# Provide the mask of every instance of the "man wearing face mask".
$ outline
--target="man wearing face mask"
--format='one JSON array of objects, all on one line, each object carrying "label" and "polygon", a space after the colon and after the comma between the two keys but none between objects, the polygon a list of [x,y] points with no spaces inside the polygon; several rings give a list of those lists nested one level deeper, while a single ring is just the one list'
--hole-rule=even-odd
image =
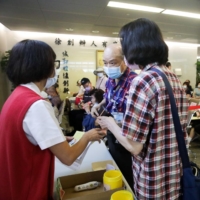
[{"label": "man wearing face mask", "polygon": [[96,84],[96,89],[100,89],[104,91],[105,93],[106,87],[106,83],[108,79],[104,74],[104,69],[102,68],[98,68],[93,72],[98,78]]},{"label": "man wearing face mask", "polygon": [[83,99],[81,103],[79,105],[81,106],[81,109],[75,110],[71,110],[69,113],[69,118],[70,126],[73,126],[74,128],[74,132],[79,131],[83,131],[83,127],[82,125],[83,119],[86,114],[85,110],[83,109],[82,109],[84,106],[84,104],[89,103],[91,101],[91,97],[92,98],[90,93],[94,88],[91,83],[89,79],[87,78],[82,78],[81,80],[81,84],[85,90],[85,91],[83,95]]},{"label": "man wearing face mask", "polygon": [[85,90],[84,94],[83,95],[83,102],[84,104],[90,102],[91,100],[90,90],[91,92],[94,88],[92,85],[92,84],[88,78],[82,78],[81,80],[81,84]]},{"label": "man wearing face mask", "polygon": [[[126,108],[128,92],[132,81],[136,76],[137,74],[127,67],[125,63],[124,58],[122,51],[121,46],[116,44],[112,44],[105,49],[103,58],[104,64],[104,71],[109,76],[108,80],[106,84],[106,89],[105,93],[104,98],[101,103],[96,106],[92,108],[91,113],[93,117],[99,116],[98,111],[100,107],[104,106],[108,112],[112,114],[117,121],[122,121]],[[108,131],[107,135],[108,141],[109,150],[111,154],[124,176],[129,184],[131,188],[133,188],[132,165],[131,154],[120,144],[118,142],[112,133]],[[134,68],[136,66],[133,66],[133,70]]]}]

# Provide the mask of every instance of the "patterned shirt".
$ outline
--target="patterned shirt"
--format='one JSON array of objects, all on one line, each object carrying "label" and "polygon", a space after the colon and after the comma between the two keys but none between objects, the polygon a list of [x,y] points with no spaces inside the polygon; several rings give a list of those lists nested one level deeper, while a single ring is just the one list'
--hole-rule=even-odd
[{"label": "patterned shirt", "polygon": [[133,81],[130,88],[127,103],[127,107],[124,119],[122,131],[124,136],[132,140],[143,144],[144,148],[139,155],[133,157],[133,168],[134,186],[136,197],[141,200],[148,199],[170,200],[178,199],[179,195],[181,171],[181,163],[178,150],[175,131],[172,117],[170,101],[169,100],[169,96],[161,76],[149,69],[152,67],[164,71],[173,89],[174,94],[185,139],[186,140],[187,136],[186,132],[187,120],[188,102],[183,88],[178,78],[165,67],[159,67],[156,65],[147,65],[143,71]]},{"label": "patterned shirt", "polygon": [[119,81],[117,85],[114,79],[109,78],[106,84],[106,90],[104,96],[104,97],[106,100],[106,107],[107,111],[111,113],[114,112],[121,112],[125,113],[126,109],[127,99],[130,86],[132,81],[137,75],[134,71],[133,73],[127,66],[127,68],[123,75],[121,76]]}]

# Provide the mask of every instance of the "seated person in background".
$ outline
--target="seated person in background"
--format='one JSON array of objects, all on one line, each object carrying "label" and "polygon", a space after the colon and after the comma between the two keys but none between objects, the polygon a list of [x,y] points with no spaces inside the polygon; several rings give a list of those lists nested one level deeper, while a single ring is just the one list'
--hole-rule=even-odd
[{"label": "seated person in background", "polygon": [[183,87],[185,91],[187,98],[191,98],[192,96],[191,91],[189,89],[189,83],[188,82],[184,82],[183,85]]},{"label": "seated person in background", "polygon": [[62,102],[58,93],[56,89],[57,85],[57,84],[54,85],[46,89],[46,93],[48,94],[48,97],[53,107],[55,106],[59,111],[60,106]]},{"label": "seated person in background", "polygon": [[198,99],[200,99],[200,83],[199,81],[196,85],[196,88],[194,89],[193,98]]},{"label": "seated person in background", "polygon": [[82,124],[85,129],[85,131],[90,130],[95,127],[99,125],[96,122],[96,118],[93,118],[90,113],[91,107],[98,105],[103,99],[103,97],[104,91],[100,89],[94,89],[90,92],[91,98],[92,96],[91,101],[91,103],[85,104],[84,110],[88,113],[83,120],[83,123]]},{"label": "seated person in background", "polygon": [[186,80],[185,82],[187,82],[189,86],[188,88],[192,94],[193,90],[193,89],[191,85],[190,84],[190,80]]},{"label": "seated person in background", "polygon": [[91,101],[91,97],[90,93],[92,89],[94,89],[89,79],[87,78],[82,78],[81,81],[81,85],[84,87],[85,91],[83,95],[83,98],[81,102],[79,103],[80,109],[76,110],[73,110],[69,112],[69,118],[70,126],[73,126],[74,128],[74,134],[77,131],[82,131],[83,129],[82,124],[85,113],[86,114],[84,109],[83,108],[85,104]]},{"label": "seated person in background", "polygon": [[106,87],[106,83],[108,79],[104,74],[105,74],[104,71],[104,69],[102,68],[98,68],[93,72],[98,78],[96,84],[96,88],[99,89],[103,90],[105,93]]},{"label": "seated person in background", "polygon": [[83,95],[83,102],[84,104],[90,101],[91,101],[91,94],[90,93],[94,88],[92,85],[92,84],[88,78],[82,78],[81,80],[81,84],[85,90],[84,94]]},{"label": "seated person in background", "polygon": [[78,93],[76,93],[75,97],[82,98],[85,91],[84,87],[81,85],[81,80],[78,80],[77,83],[77,87],[78,85],[79,89]]},{"label": "seated person in background", "polygon": [[[188,137],[188,142],[189,144],[194,137],[195,135],[195,133],[199,133],[200,135],[200,124],[199,120],[194,120],[191,122],[192,130],[191,128],[190,133]],[[200,117],[200,110],[197,110],[194,115],[194,116],[199,117]]]}]

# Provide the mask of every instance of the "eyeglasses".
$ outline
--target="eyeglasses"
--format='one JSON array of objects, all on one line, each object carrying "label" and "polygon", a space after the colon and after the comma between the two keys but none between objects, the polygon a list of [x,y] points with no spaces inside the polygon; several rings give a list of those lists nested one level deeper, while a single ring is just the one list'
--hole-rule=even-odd
[{"label": "eyeglasses", "polygon": [[58,69],[60,68],[60,60],[55,60],[54,65],[55,68]]}]

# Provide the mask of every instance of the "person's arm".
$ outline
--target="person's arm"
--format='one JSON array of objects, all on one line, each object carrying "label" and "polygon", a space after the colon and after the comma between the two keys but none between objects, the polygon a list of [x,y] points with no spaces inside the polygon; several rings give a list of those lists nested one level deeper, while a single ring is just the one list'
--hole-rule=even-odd
[{"label": "person's arm", "polygon": [[83,95],[85,94],[77,94],[77,96],[75,97],[82,98],[83,98]]},{"label": "person's arm", "polygon": [[131,86],[129,90],[129,96],[127,100],[126,110],[122,125],[122,129],[120,129],[112,118],[108,118],[98,117],[99,121],[98,122],[102,128],[108,128],[115,136],[122,145],[130,152],[135,155],[138,155],[142,151],[143,147],[147,140],[152,125],[153,119],[155,115],[155,108],[156,104],[154,93],[151,88],[144,90],[144,86],[148,85],[143,79],[139,80],[135,78],[133,81]]},{"label": "person's arm", "polygon": [[87,114],[90,114],[91,110],[91,102],[86,102],[88,103],[83,104],[83,106],[82,106],[84,110],[85,110]]},{"label": "person's arm", "polygon": [[122,135],[121,134],[122,130],[116,123],[112,117],[98,117],[97,122],[98,120],[98,122],[102,128],[108,128],[113,134],[122,146],[128,150],[132,155],[138,155],[141,151],[143,148],[143,144],[138,142],[133,141],[127,138]]},{"label": "person's arm", "polygon": [[94,107],[95,106],[92,107],[91,112],[92,117],[96,117],[99,116],[98,111],[98,109],[102,106],[106,104],[106,99],[104,98],[98,105]]},{"label": "person's arm", "polygon": [[50,147],[49,148],[52,153],[64,164],[68,165],[68,166],[72,164],[81,154],[87,146],[90,141],[100,141],[105,135],[105,131],[100,129],[92,129],[84,134],[82,138],[74,145],[71,148],[69,145],[67,141],[65,141],[63,142]]}]

